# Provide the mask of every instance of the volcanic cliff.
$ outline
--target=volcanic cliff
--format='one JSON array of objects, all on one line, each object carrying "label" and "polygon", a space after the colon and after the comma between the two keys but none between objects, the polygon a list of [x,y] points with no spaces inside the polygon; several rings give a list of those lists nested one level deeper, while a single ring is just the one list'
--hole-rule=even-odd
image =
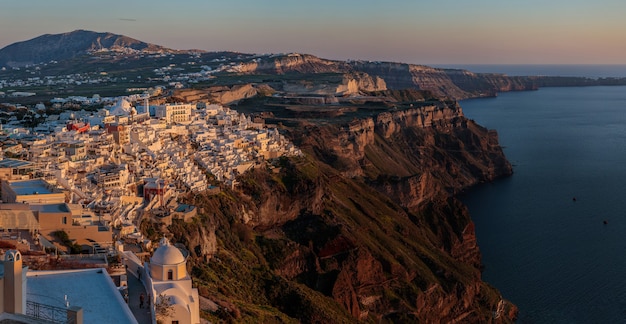
[{"label": "volcanic cliff", "polygon": [[[478,74],[466,70],[433,68],[428,66],[402,63],[369,61],[353,61],[349,62],[328,60],[305,54],[290,54],[267,57],[239,65],[236,70],[240,73],[249,74],[275,74],[298,73],[312,77],[329,73],[344,74],[358,72],[362,78],[372,78],[384,81],[384,89],[398,90],[411,89],[428,90],[439,96],[446,97],[457,100],[475,97],[495,96],[498,92],[509,91],[532,90],[537,89],[537,79],[525,77],[514,77],[501,74]],[[380,85],[375,89],[363,89],[367,91],[384,90]]]},{"label": "volcanic cliff", "polygon": [[[498,144],[496,133],[483,128],[463,116],[462,109],[453,101],[427,101],[409,108],[388,111],[339,123],[311,123],[305,120],[287,129],[289,136],[307,153],[303,157],[279,159],[273,168],[262,168],[240,175],[238,187],[213,196],[198,195],[187,198],[202,209],[199,222],[191,224],[176,223],[169,228],[177,240],[189,246],[194,257],[192,273],[197,280],[201,294],[223,305],[223,313],[213,313],[208,317],[267,320],[315,322],[391,321],[448,322],[509,322],[515,317],[516,307],[501,298],[497,291],[480,280],[480,255],[476,242],[473,224],[464,206],[453,195],[473,185],[511,174],[511,168]],[[197,228],[215,228],[217,249],[207,249],[209,234]]]}]

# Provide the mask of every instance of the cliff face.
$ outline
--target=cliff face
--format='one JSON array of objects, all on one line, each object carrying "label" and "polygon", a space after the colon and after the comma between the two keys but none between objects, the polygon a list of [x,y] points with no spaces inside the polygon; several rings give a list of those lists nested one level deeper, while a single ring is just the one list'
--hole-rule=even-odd
[{"label": "cliff face", "polygon": [[[464,206],[453,197],[454,193],[480,182],[510,174],[511,168],[497,143],[497,135],[466,119],[457,103],[440,101],[409,109],[390,111],[344,124],[304,125],[291,129],[290,136],[307,153],[306,157],[278,160],[273,171],[258,169],[240,176],[238,190],[215,197],[195,197],[191,203],[206,206],[207,213],[214,213],[206,220],[215,225],[220,246],[209,264],[197,263],[193,270],[207,296],[217,300],[236,300],[246,311],[264,317],[251,305],[268,304],[287,316],[310,322],[348,322],[362,320],[406,322],[508,322],[512,317],[492,315],[500,303],[513,317],[516,307],[500,299],[499,292],[480,281],[480,256],[472,223]],[[241,291],[242,282],[251,287],[249,291]],[[228,276],[235,272],[237,284]]]},{"label": "cliff face", "polygon": [[362,91],[382,91],[387,90],[387,88],[385,80],[377,76],[373,77],[365,73],[361,72],[353,72],[355,73],[346,74],[344,75],[341,86],[337,88],[336,94],[347,95],[358,94]]},{"label": "cliff face", "polygon": [[439,96],[449,97],[457,100],[471,97],[484,96],[494,96],[499,91],[526,90],[535,88],[534,83],[527,78],[517,77],[508,77],[504,75],[492,74],[477,74],[463,70],[441,69],[420,65],[386,62],[373,62],[357,61],[349,63],[322,59],[311,55],[301,54],[290,54],[256,60],[252,62],[242,63],[235,68],[237,72],[249,74],[266,73],[273,74],[300,73],[309,75],[331,73],[344,74],[348,80],[344,80],[334,93],[322,90],[318,87],[307,88],[301,87],[300,92],[323,94],[354,94],[360,91],[375,91],[389,89],[397,90],[410,89],[428,90]]},{"label": "cliff face", "polygon": [[371,75],[380,77],[386,81],[389,89],[414,89],[428,90],[438,95],[458,100],[472,97],[495,96],[498,92],[507,91],[532,90],[537,88],[536,83],[531,79],[524,77],[511,77],[501,74],[479,74],[464,70],[446,69],[441,69],[418,65],[386,62],[360,62],[352,63],[354,69],[365,72]]},{"label": "cliff face", "polygon": [[214,89],[210,91],[213,100],[219,103],[227,105],[227,104],[231,104],[242,99],[249,98],[254,96],[258,93],[256,88],[249,84],[245,84],[243,85],[236,85],[231,87],[220,89]]},{"label": "cliff face", "polygon": [[308,73],[342,73],[350,70],[349,66],[344,62],[327,60],[311,55],[293,53],[295,54],[272,56],[252,62],[246,62],[237,66],[237,71],[243,73],[273,73],[282,74],[291,72]]},{"label": "cliff face", "polygon": [[322,59],[311,55],[301,54],[292,54],[256,60],[238,65],[236,71],[249,74],[261,73],[278,74],[292,73],[317,74],[331,73],[344,74],[357,81],[356,85],[350,82],[343,82],[345,90],[336,91],[336,95],[345,92],[349,94],[358,93],[357,89],[363,91],[416,89],[432,91],[435,95],[458,100],[472,97],[493,96],[502,91],[532,90],[537,88],[537,81],[532,78],[524,77],[511,77],[501,74],[478,74],[464,70],[432,68],[427,66],[410,64],[387,62],[373,62],[365,61],[343,62]]},{"label": "cliff face", "polygon": [[[376,249],[358,242],[367,242],[368,238],[359,237],[348,230],[336,239],[343,245],[332,241],[320,249],[324,252],[329,244],[334,256],[346,253],[345,259],[329,261],[327,255],[320,264],[321,272],[339,271],[331,295],[356,317],[361,319],[371,316],[390,316],[388,308],[399,311],[384,297],[386,293],[409,283],[420,287],[415,297],[407,298],[418,309],[411,315],[422,321],[438,320],[453,321],[484,321],[489,317],[477,310],[484,306],[478,302],[490,289],[480,281],[480,255],[476,242],[474,227],[464,207],[453,198],[452,194],[475,184],[511,174],[511,168],[497,143],[497,135],[464,118],[460,107],[454,102],[443,103],[399,111],[382,113],[375,117],[355,121],[338,129],[309,129],[303,139],[302,147],[317,150],[318,159],[331,164],[347,178],[358,178],[408,211],[408,216],[398,212],[388,214],[370,199],[357,199],[356,190],[347,188],[336,192],[355,192],[349,199],[356,209],[382,228],[385,235],[409,245],[400,236],[428,238],[407,250],[419,256],[413,265],[396,251],[386,251],[377,255]],[[390,217],[402,224],[403,230],[391,230],[380,224],[385,217]],[[431,258],[424,254],[428,246],[446,254]],[[440,258],[452,258],[455,265],[441,267]],[[418,263],[426,264],[429,274],[420,273]],[[408,217],[412,224],[404,224],[396,219]],[[393,255],[396,262],[387,260],[386,254]],[[433,274],[437,279],[431,281],[425,278]]]},{"label": "cliff face", "polygon": [[202,89],[185,89],[175,90],[172,95],[173,100],[180,102],[188,102],[209,101],[219,103],[225,105],[232,104],[244,99],[253,97],[257,95],[259,91],[258,88],[250,84],[240,84],[242,85],[224,86],[215,86]]},{"label": "cliff face", "polygon": [[[469,97],[474,97],[495,96],[499,92],[515,91],[536,90],[538,87],[536,82],[530,78],[515,76],[509,76],[502,74],[479,74],[464,70],[444,69],[445,72],[455,85],[468,93]],[[457,100],[462,98],[456,98]]]},{"label": "cliff face", "polygon": [[[353,121],[339,129],[310,129],[306,136],[303,144],[318,147],[323,153],[319,157],[342,162],[335,165],[347,177],[365,176],[371,179],[375,179],[380,176],[413,179],[416,175],[428,182],[428,178],[422,171],[437,171],[439,179],[452,193],[482,181],[488,181],[500,176],[510,174],[511,168],[499,148],[496,133],[488,131],[464,117],[461,107],[453,102],[440,102],[435,104],[398,111],[380,113],[376,117],[357,120]],[[436,159],[443,156],[452,160],[447,168],[432,170],[443,162]]]},{"label": "cliff face", "polygon": [[276,87],[287,94],[303,96],[309,96],[314,95],[332,97],[341,97],[361,94],[362,92],[379,91],[387,90],[385,81],[379,77],[374,77],[362,72],[351,72],[351,73],[327,75],[322,76],[310,75],[299,80],[286,80]]}]

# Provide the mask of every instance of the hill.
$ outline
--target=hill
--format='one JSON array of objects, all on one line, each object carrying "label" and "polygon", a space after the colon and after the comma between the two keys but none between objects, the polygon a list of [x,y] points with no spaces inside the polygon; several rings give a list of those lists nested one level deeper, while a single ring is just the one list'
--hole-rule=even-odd
[{"label": "hill", "polygon": [[76,30],[71,32],[59,34],[47,34],[28,40],[11,44],[1,49],[0,50],[0,66],[18,67],[45,62],[67,60],[86,53],[96,51],[106,51],[110,50],[119,51],[129,50],[140,51],[173,51],[160,46],[140,41],[126,36],[109,33],[105,33],[82,30]]}]

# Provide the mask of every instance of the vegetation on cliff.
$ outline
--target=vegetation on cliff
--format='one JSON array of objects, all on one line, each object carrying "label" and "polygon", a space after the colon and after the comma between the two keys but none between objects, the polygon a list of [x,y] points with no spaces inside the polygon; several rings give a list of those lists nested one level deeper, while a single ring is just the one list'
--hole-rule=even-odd
[{"label": "vegetation on cliff", "polygon": [[[303,124],[287,129],[289,135],[306,153],[305,157],[276,160],[272,167],[259,168],[241,175],[237,187],[212,196],[196,195],[187,197],[187,202],[200,207],[200,216],[192,223],[175,222],[168,230],[176,241],[184,243],[191,251],[190,269],[201,295],[220,304],[219,311],[204,311],[203,316],[213,320],[235,320],[243,322],[355,322],[441,321],[504,322],[511,320],[516,308],[502,300],[498,292],[480,280],[480,254],[475,241],[473,225],[464,207],[453,194],[475,184],[509,174],[511,169],[498,145],[496,135],[466,119],[454,102],[437,102],[423,107],[392,111],[343,123]],[[215,229],[217,248],[213,253],[205,250],[197,236],[206,235],[205,227]],[[506,313],[494,318],[499,303]],[[409,93],[396,95],[410,97]]]}]

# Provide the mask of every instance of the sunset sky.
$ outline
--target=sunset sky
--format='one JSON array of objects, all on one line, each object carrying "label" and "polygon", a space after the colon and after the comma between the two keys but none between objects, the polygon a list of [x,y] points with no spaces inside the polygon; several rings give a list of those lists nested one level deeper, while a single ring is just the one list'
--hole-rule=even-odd
[{"label": "sunset sky", "polygon": [[358,59],[426,64],[626,64],[626,0],[550,0],[503,1],[499,0],[443,0],[433,1],[393,0],[383,1],[359,0],[329,1],[239,0],[219,1],[195,0],[173,1],[116,0],[100,1],[68,0],[19,0],[0,3],[0,48],[15,42],[27,40],[48,33],[61,33],[79,29],[121,34],[152,43],[178,49],[226,50],[257,53],[302,52],[332,59]]}]

